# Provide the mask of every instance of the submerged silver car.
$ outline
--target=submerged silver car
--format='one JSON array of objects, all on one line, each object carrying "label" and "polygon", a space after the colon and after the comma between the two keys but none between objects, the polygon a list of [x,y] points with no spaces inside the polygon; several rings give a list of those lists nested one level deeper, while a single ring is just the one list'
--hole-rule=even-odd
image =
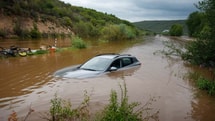
[{"label": "submerged silver car", "polygon": [[110,53],[112,54],[101,54],[94,57],[83,64],[64,68],[55,72],[54,74],[56,77],[75,78],[85,78],[99,76],[99,75],[114,71],[122,70],[132,68],[130,67],[135,67],[142,64],[137,60],[137,58],[131,55],[127,54],[114,54]]}]

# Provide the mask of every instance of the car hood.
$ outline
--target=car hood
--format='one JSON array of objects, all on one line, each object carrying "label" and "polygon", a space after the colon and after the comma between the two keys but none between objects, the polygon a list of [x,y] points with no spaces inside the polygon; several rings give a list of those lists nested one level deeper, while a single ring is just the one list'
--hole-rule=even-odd
[{"label": "car hood", "polygon": [[103,72],[99,71],[95,71],[87,70],[79,69],[79,66],[72,66],[70,67],[64,68],[55,72],[54,75],[55,77],[70,78],[80,78],[78,79],[85,78],[93,77],[97,76]]},{"label": "car hood", "polygon": [[66,72],[65,75],[64,73],[62,77],[69,78],[85,78],[94,77],[102,73],[100,71],[96,71],[84,70],[76,70],[74,71]]}]

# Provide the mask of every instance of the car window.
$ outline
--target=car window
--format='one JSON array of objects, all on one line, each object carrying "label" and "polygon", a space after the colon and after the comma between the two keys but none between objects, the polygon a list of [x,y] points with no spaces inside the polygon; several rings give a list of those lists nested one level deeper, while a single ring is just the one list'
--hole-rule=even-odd
[{"label": "car window", "polygon": [[133,57],[132,59],[133,63],[138,62],[137,58]]},{"label": "car window", "polygon": [[133,63],[133,59],[128,57],[123,57],[125,58],[121,58],[116,60],[112,63],[110,67],[114,67],[118,68],[118,69],[129,65]]},{"label": "car window", "polygon": [[132,59],[127,57],[123,58],[122,59],[122,63],[123,67],[129,65],[133,63]]},{"label": "car window", "polygon": [[111,61],[111,59],[96,57],[92,59],[83,64],[80,68],[83,69],[87,69],[101,71],[105,70],[110,63]]},{"label": "car window", "polygon": [[121,61],[122,60],[118,59],[116,60],[112,63],[110,67],[112,67],[121,68],[121,64],[122,66]]}]

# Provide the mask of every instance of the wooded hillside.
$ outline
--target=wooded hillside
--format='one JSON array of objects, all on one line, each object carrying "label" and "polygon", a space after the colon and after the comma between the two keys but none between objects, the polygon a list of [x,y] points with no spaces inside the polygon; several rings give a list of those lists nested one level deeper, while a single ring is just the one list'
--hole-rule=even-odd
[{"label": "wooded hillside", "polygon": [[107,25],[114,24],[124,24],[127,26],[134,27],[129,21],[121,20],[113,15],[96,11],[96,10],[80,7],[70,5],[58,0],[0,0],[0,38],[15,37],[32,38],[52,36],[62,35],[69,34],[75,34],[83,37],[96,36],[100,36],[100,32],[103,27]]},{"label": "wooded hillside", "polygon": [[188,32],[186,24],[186,20],[158,20],[156,21],[145,21],[135,22],[133,23],[135,26],[141,28],[139,29],[148,30],[156,33],[160,33],[165,30],[169,30],[170,29],[172,25],[177,24],[179,24],[183,26],[183,29],[184,35],[187,35]]}]

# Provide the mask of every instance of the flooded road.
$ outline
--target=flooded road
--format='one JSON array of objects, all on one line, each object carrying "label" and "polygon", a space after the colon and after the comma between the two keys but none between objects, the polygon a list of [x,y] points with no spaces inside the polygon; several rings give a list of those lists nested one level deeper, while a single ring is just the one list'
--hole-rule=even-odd
[{"label": "flooded road", "polygon": [[[167,58],[156,52],[164,48],[163,41],[167,41],[170,39],[160,36],[154,37],[146,37],[144,42],[137,44],[133,42],[98,43],[91,43],[87,49],[77,50],[69,50],[56,53],[52,53],[41,55],[37,55],[26,57],[11,58],[0,60],[0,121],[7,120],[8,116],[13,110],[17,112],[19,117],[24,117],[27,113],[30,106],[36,111],[29,116],[29,120],[36,120],[40,119],[40,113],[49,110],[50,100],[53,99],[55,94],[64,99],[71,101],[73,105],[79,105],[83,99],[85,89],[91,97],[90,104],[95,110],[101,109],[104,105],[108,103],[111,90],[113,89],[120,93],[119,84],[122,84],[125,80],[128,91],[129,100],[144,103],[149,100],[149,98],[153,97],[157,100],[152,105],[154,111],[160,110],[159,117],[159,121],[211,121],[215,120],[215,115],[213,114],[215,111],[215,99],[208,96],[202,92],[198,92],[197,90],[189,80],[183,77],[189,72],[192,72],[194,68],[188,67],[178,58]],[[69,66],[82,63],[92,57],[101,53],[127,53],[136,56],[142,64],[141,67],[132,69],[128,71],[114,72],[100,77],[84,79],[68,79],[54,78],[52,74],[59,69]],[[35,48],[39,45],[32,44]]]}]

